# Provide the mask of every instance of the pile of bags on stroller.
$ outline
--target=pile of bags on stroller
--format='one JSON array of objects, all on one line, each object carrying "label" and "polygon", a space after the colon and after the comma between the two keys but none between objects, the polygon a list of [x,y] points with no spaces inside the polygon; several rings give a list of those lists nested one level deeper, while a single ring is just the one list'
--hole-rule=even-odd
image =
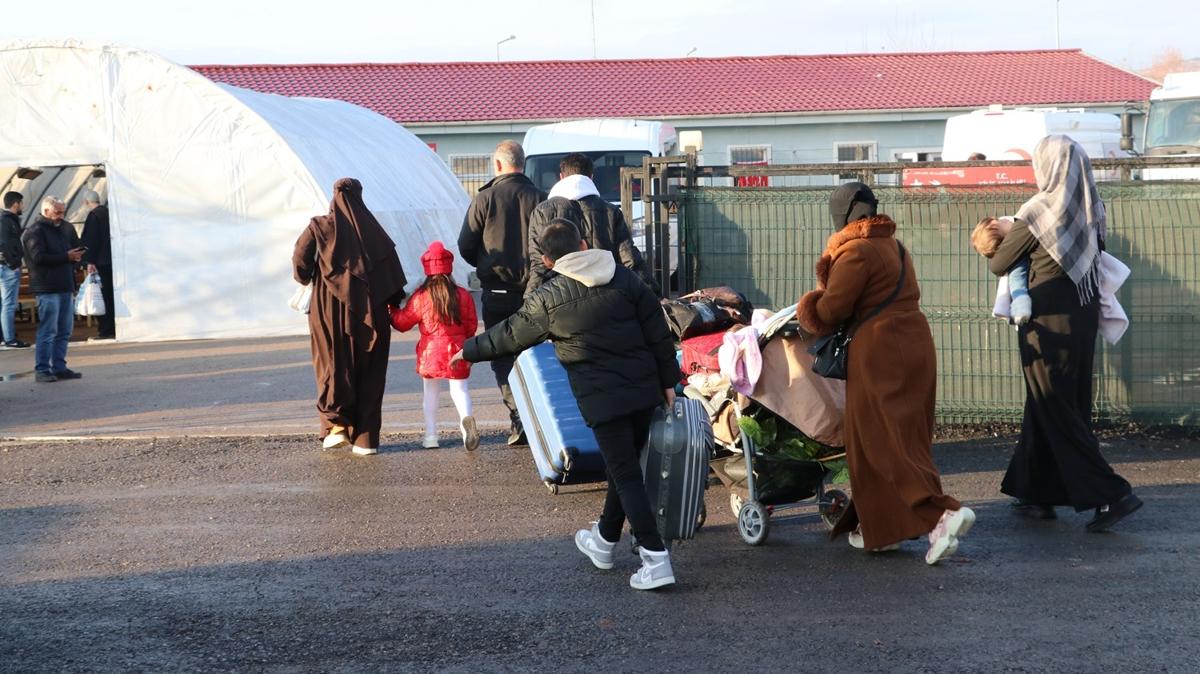
[{"label": "pile of bags on stroller", "polygon": [[703,405],[713,425],[716,447],[710,468],[730,493],[730,507],[738,518],[738,529],[747,543],[758,544],[766,539],[772,510],[814,499],[827,526],[831,527],[849,501],[843,491],[827,488],[830,484],[848,482],[842,435],[842,422],[845,405],[845,381],[823,378],[812,372],[812,357],[806,349],[812,339],[797,326],[794,305],[774,313],[753,307],[743,294],[730,287],[705,288],[675,300],[662,300],[668,323],[678,338],[680,366],[686,378],[678,391]]}]

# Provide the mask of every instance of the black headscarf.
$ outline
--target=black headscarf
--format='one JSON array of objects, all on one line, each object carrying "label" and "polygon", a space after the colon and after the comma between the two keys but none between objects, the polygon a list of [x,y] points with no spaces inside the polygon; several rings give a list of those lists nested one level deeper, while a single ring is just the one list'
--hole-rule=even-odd
[{"label": "black headscarf", "polygon": [[335,183],[329,214],[312,220],[321,270],[332,293],[349,308],[351,314],[362,318],[366,324],[374,326],[373,310],[387,302],[402,299],[406,280],[393,241],[362,201],[362,184],[354,178],[342,178]]},{"label": "black headscarf", "polygon": [[849,182],[838,187],[833,193],[830,200],[830,214],[835,230],[840,230],[850,223],[868,217],[876,215],[878,202],[872,190],[866,185],[860,182]]}]

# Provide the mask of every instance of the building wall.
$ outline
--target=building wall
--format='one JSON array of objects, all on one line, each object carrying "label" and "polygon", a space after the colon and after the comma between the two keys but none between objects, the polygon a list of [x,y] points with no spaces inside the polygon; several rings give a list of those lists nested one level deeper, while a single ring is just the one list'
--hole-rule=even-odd
[{"label": "building wall", "polygon": [[[698,158],[701,165],[729,165],[733,160],[761,157],[764,145],[769,164],[828,163],[838,161],[838,144],[846,145],[847,155],[855,145],[870,147],[866,161],[898,161],[903,159],[940,159],[946,118],[961,111],[898,111],[894,112],[766,117],[667,120],[679,131],[698,130],[703,131],[704,147]],[[491,176],[490,154],[500,141],[511,138],[520,141],[531,124],[521,124],[489,124],[425,127],[413,125],[407,127],[427,143],[436,144],[436,152],[462,179],[470,193]],[[832,179],[794,178],[772,178],[772,186],[828,184]],[[479,173],[463,172],[470,164],[473,157]],[[1140,131],[1143,122],[1140,116],[1134,118],[1134,129]],[[1090,108],[1094,110],[1119,114],[1120,109]]]}]

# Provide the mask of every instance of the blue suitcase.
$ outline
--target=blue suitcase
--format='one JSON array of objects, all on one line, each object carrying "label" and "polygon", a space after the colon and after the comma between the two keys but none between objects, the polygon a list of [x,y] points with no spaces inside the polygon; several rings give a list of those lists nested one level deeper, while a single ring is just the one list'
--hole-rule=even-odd
[{"label": "blue suitcase", "polygon": [[545,342],[520,353],[509,376],[509,383],[540,478],[551,492],[557,495],[559,485],[601,481],[606,479],[604,462],[594,435],[583,418],[567,378],[567,373],[558,359],[551,343]]}]

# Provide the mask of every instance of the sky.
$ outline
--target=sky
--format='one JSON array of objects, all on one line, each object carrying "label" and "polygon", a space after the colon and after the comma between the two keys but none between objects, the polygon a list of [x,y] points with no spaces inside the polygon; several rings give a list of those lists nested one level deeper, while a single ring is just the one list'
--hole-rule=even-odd
[{"label": "sky", "polygon": [[8,11],[0,25],[0,40],[74,38],[140,47],[185,64],[455,61],[495,61],[498,42],[512,35],[517,37],[498,46],[501,60],[656,58],[755,55],[1055,48],[1055,10],[1059,17],[1058,38],[1063,48],[1078,48],[1125,69],[1144,69],[1166,48],[1178,48],[1185,57],[1200,57],[1194,31],[1200,24],[1200,3],[1195,0],[912,0],[648,0],[458,0],[424,1],[204,0],[188,3],[128,1],[55,0],[53,17]]}]

